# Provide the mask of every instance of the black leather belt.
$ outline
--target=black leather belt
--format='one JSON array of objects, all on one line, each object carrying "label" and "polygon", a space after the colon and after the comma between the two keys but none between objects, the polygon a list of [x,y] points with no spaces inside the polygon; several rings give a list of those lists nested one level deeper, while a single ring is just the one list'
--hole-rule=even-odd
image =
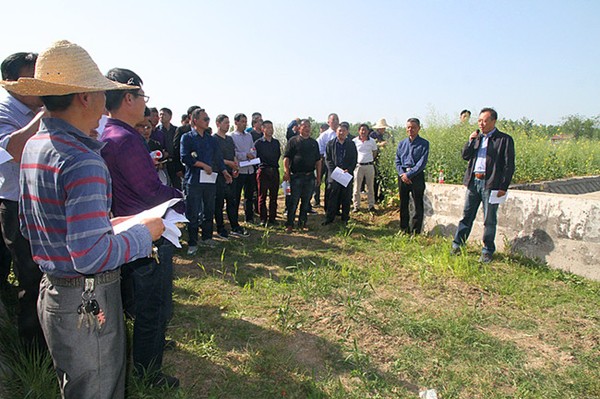
[{"label": "black leather belt", "polygon": [[360,163],[358,164],[362,166],[369,165],[373,165],[373,162],[368,162],[366,163]]}]

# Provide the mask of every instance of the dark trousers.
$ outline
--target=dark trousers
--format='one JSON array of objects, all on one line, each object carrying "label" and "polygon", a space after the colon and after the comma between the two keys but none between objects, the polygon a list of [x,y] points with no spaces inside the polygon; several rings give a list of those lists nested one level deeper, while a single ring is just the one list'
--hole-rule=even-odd
[{"label": "dark trousers", "polygon": [[341,205],[341,220],[345,222],[349,221],[350,206],[352,201],[353,185],[353,180],[345,187],[336,181],[332,181],[327,184],[328,188],[327,194],[328,196],[328,207],[326,211],[326,220],[330,222],[334,220],[338,210]]},{"label": "dark trousers", "polygon": [[174,246],[169,241],[162,238],[153,244],[158,245],[159,265],[154,259],[148,258],[139,259],[122,266],[122,285],[123,301],[133,301],[123,304],[131,309],[135,320],[134,324],[132,348],[134,365],[137,372],[141,374],[145,372],[154,373],[160,371],[162,366],[166,326],[172,315],[173,309],[172,302],[173,260]]},{"label": "dark trousers", "polygon": [[215,209],[215,215],[216,231],[220,233],[226,230],[224,226],[223,207],[226,206],[226,212],[232,230],[239,227],[238,216],[238,204],[236,201],[234,190],[235,185],[235,181],[230,184],[226,184],[225,179],[222,174],[219,174],[216,184]]},{"label": "dark trousers", "polygon": [[195,246],[197,242],[199,226],[201,226],[203,240],[211,239],[213,232],[213,221],[215,208],[216,188],[216,184],[208,183],[198,183],[200,184],[187,185],[186,190],[187,195],[186,200],[186,216],[189,221],[187,225],[188,235],[188,246]]},{"label": "dark trousers", "polygon": [[[261,221],[266,222],[266,221],[273,222],[276,220],[277,210],[277,200],[279,188],[279,170],[276,168],[262,168],[257,171],[258,201],[259,213]],[[268,213],[267,210],[267,196],[268,198]]]},{"label": "dark trousers", "polygon": [[37,303],[40,283],[42,275],[38,265],[33,261],[29,243],[20,232],[18,213],[18,201],[0,200],[0,224],[4,243],[11,254],[14,272],[18,281],[18,296],[17,323],[19,335],[27,344],[37,341],[41,347],[45,347],[45,341],[37,313]]},{"label": "dark trousers", "polygon": [[241,197],[242,189],[244,192],[244,200],[245,222],[253,222],[254,216],[254,206],[253,201],[254,194],[256,190],[256,173],[251,174],[239,174],[235,181],[235,197],[238,204],[242,203],[241,202]]},{"label": "dark trousers", "polygon": [[291,189],[290,201],[288,211],[286,226],[291,226],[293,228],[296,211],[300,203],[300,209],[298,221],[298,226],[305,226],[307,221],[307,216],[310,205],[310,198],[314,188],[315,178],[314,173],[302,174],[304,173],[297,173],[292,175],[290,179]]},{"label": "dark trousers", "polygon": [[168,174],[171,185],[173,187],[181,191],[182,189],[182,181],[181,177],[177,176],[178,169],[177,169],[176,165],[173,165],[173,162],[168,162],[167,165],[167,174]]},{"label": "dark trousers", "polygon": [[[325,165],[325,160],[322,156],[321,180],[320,178],[321,183],[322,182],[327,182],[328,176],[328,169]],[[316,204],[320,204],[321,194],[321,185],[319,184],[320,185],[315,184],[314,196],[313,197],[315,201]],[[327,197],[325,192],[323,198],[325,202],[327,201]]]},{"label": "dark trousers", "polygon": [[[398,177],[399,192],[400,200],[400,226],[401,230],[407,233],[421,234],[424,214],[424,202],[423,202],[425,187],[425,182],[424,173],[422,172],[411,178],[412,184],[406,184]],[[409,207],[410,196],[411,192],[415,208],[415,214],[412,220],[412,224],[409,228],[409,218],[410,220]]]}]

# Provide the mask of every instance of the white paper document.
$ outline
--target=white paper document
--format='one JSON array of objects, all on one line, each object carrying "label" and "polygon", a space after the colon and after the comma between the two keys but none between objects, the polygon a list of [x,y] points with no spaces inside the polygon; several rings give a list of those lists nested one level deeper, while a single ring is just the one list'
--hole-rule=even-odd
[{"label": "white paper document", "polygon": [[163,219],[165,230],[161,236],[173,243],[176,247],[181,248],[181,244],[179,242],[179,237],[181,236],[181,232],[175,224],[179,222],[188,222],[184,215],[180,214],[169,208],[183,199],[180,198],[174,198],[163,203],[155,207],[137,214],[125,221],[114,226],[113,230],[116,235],[129,229],[133,226],[140,223],[142,219],[150,217],[159,217]]},{"label": "white paper document", "polygon": [[501,204],[506,201],[506,200],[508,196],[508,192],[506,192],[504,196],[500,197],[498,197],[498,191],[500,190],[491,190],[489,199],[489,203],[492,204]]},{"label": "white paper document", "polygon": [[261,161],[260,162],[260,158],[253,158],[255,159],[243,161],[239,162],[239,167],[245,167],[255,165],[259,165]]},{"label": "white paper document", "polygon": [[208,174],[202,169],[200,172],[199,182],[202,183],[208,183],[215,184],[217,179],[218,173],[214,171],[210,174]]},{"label": "white paper document", "polygon": [[350,173],[346,172],[344,172],[341,168],[337,167],[336,167],[332,173],[331,176],[332,179],[341,184],[345,187],[347,187],[353,177]]},{"label": "white paper document", "polygon": [[4,148],[0,147],[0,164],[2,164],[9,161],[13,159],[9,152],[7,152]]}]

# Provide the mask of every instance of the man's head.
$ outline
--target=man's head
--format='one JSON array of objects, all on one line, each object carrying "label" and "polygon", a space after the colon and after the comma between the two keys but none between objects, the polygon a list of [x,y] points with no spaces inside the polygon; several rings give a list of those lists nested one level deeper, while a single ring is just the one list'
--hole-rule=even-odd
[{"label": "man's head", "polygon": [[471,115],[471,113],[469,110],[465,109],[460,113],[460,122],[463,123],[469,123]]},{"label": "man's head", "polygon": [[104,110],[105,90],[124,90],[131,87],[110,81],[103,76],[95,63],[84,49],[77,45],[64,40],[55,43],[49,48],[40,54],[35,65],[34,78],[21,77],[16,81],[2,81],[1,84],[9,91],[22,96],[40,96],[44,104],[53,117],[64,119],[83,132],[89,135],[92,130],[98,128],[98,122]]},{"label": "man's head", "polygon": [[[8,56],[2,63],[0,68],[3,81],[17,81],[20,77],[34,78],[35,65],[37,58],[37,54],[31,53],[20,52]],[[10,93],[16,98],[24,104],[31,108],[37,108],[42,106],[41,99],[37,96],[21,96],[14,93]]]},{"label": "man's head", "polygon": [[359,125],[359,131],[358,131],[360,139],[363,141],[365,141],[369,139],[369,137],[370,129],[368,125],[363,123]]},{"label": "man's head", "polygon": [[134,127],[138,133],[143,136],[146,141],[148,141],[152,132],[152,125],[148,117],[145,117],[142,121],[138,122]]},{"label": "man's head", "polygon": [[234,123],[236,127],[236,131],[240,132],[244,132],[247,126],[247,118],[245,114],[241,113],[237,113],[234,117]]},{"label": "man's head", "polygon": [[128,69],[122,68],[112,68],[105,76],[112,81],[118,82],[124,85],[132,86],[131,90],[114,90],[106,92],[106,108],[109,112],[111,116],[133,126],[138,122],[143,119],[145,107],[149,97],[145,95],[144,91],[142,87],[143,83],[142,79],[134,72]]},{"label": "man's head", "polygon": [[191,117],[191,125],[197,132],[202,133],[208,129],[209,125],[210,119],[205,110],[201,108],[193,110]]},{"label": "man's head", "polygon": [[322,133],[325,131],[328,130],[329,126],[328,124],[324,123],[322,123],[319,128],[321,134]]},{"label": "man's head", "polygon": [[150,108],[150,121],[152,124],[154,129],[158,124],[160,119],[158,109],[154,107]]},{"label": "man's head", "polygon": [[227,115],[221,114],[219,115],[218,115],[215,121],[219,133],[226,133],[229,131],[230,127],[230,121]]},{"label": "man's head", "polygon": [[336,131],[336,135],[338,140],[343,143],[347,137],[349,132],[349,125],[346,121],[341,123],[340,122]]},{"label": "man's head", "polygon": [[171,121],[172,117],[172,111],[168,108],[164,107],[160,109],[159,114],[160,123],[164,126],[170,126]]},{"label": "man's head", "polygon": [[421,127],[419,119],[415,118],[409,118],[406,123],[406,131],[410,140],[414,140],[417,136],[419,132]]},{"label": "man's head", "polygon": [[262,114],[259,112],[254,112],[253,114],[252,112],[251,119],[253,120],[257,118],[263,119],[262,118]]},{"label": "man's head", "polygon": [[311,131],[311,124],[309,120],[307,119],[302,119],[299,124],[299,133],[303,138],[307,138],[310,137]]},{"label": "man's head", "polygon": [[262,133],[262,129],[263,121],[261,116],[254,116],[252,120],[252,128],[256,131],[260,133]]},{"label": "man's head", "polygon": [[181,119],[181,125],[189,125],[190,121],[190,118],[188,114],[186,113],[187,114],[182,114]]},{"label": "man's head", "polygon": [[269,120],[267,120],[262,122],[262,132],[265,137],[270,140],[273,137],[274,131],[273,125],[271,121]]},{"label": "man's head", "polygon": [[337,114],[335,113],[331,113],[328,117],[328,121],[327,123],[331,129],[335,132],[336,132],[339,125],[339,118]]},{"label": "man's head", "polygon": [[498,116],[496,111],[492,108],[486,108],[481,109],[478,120],[478,125],[482,133],[486,134],[494,130],[495,126]]}]

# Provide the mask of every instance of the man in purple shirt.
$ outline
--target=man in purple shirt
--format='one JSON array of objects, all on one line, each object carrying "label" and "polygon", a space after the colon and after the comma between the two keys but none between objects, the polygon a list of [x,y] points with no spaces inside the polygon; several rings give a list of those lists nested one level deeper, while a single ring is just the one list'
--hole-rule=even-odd
[{"label": "man in purple shirt", "polygon": [[[102,150],[102,155],[111,173],[113,200],[112,209],[114,216],[129,216],[151,208],[170,199],[183,197],[181,192],[162,183],[159,178],[153,163],[145,146],[143,137],[134,129],[135,124],[143,120],[147,98],[142,88],[143,81],[138,75],[128,69],[114,68],[109,71],[107,76],[110,80],[134,86],[131,90],[107,92],[106,105],[109,115],[102,139],[106,144]],[[135,368],[138,375],[148,374],[153,385],[177,386],[180,381],[161,372],[166,327],[172,311],[172,261],[174,246],[167,240],[162,238],[154,243],[158,250],[159,262],[145,259],[129,263],[123,266],[123,291],[129,302],[124,298],[125,311],[135,317],[133,337],[133,359]],[[135,295],[135,299],[129,292],[132,288]],[[155,263],[148,267],[148,262]]]}]

